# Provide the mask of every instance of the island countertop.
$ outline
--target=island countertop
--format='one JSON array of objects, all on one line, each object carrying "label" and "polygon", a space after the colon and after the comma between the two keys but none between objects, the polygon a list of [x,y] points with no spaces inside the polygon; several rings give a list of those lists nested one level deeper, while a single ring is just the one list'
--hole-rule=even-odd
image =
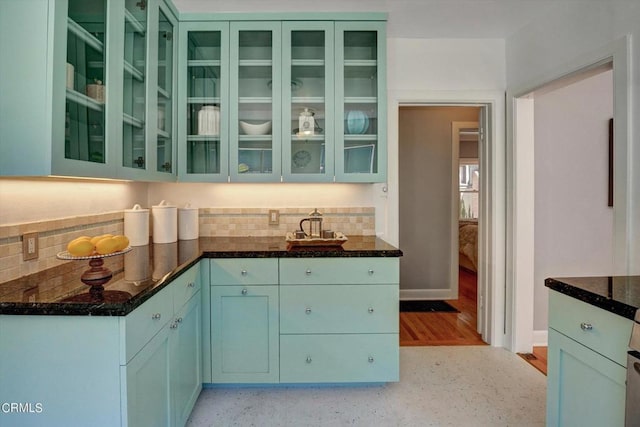
[{"label": "island countertop", "polygon": [[545,279],[545,286],[553,290],[580,300],[626,318],[633,320],[637,309],[640,308],[640,276],[604,276],[600,277],[583,277],[549,278]]},{"label": "island countertop", "polygon": [[129,253],[105,259],[105,265],[113,272],[113,277],[104,287],[104,292],[90,294],[89,287],[80,281],[80,276],[88,267],[88,261],[69,261],[57,267],[0,284],[0,314],[21,315],[67,315],[124,316],[153,296],[182,273],[204,258],[301,258],[324,257],[400,257],[403,252],[375,236],[351,236],[341,247],[310,247],[289,249],[284,237],[202,237],[197,239],[164,244],[152,244],[134,247]]}]

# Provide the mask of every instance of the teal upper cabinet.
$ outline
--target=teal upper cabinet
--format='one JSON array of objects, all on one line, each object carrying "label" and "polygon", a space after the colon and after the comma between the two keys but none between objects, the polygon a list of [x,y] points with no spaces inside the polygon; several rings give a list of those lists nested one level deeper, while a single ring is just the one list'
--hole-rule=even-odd
[{"label": "teal upper cabinet", "polygon": [[333,70],[334,48],[334,22],[284,22],[282,30],[283,44],[283,65],[282,76],[283,104],[282,173],[284,182],[317,181],[332,181],[334,174],[334,89]]},{"label": "teal upper cabinet", "polygon": [[336,115],[340,119],[336,121],[336,182],[381,182],[386,180],[387,147],[386,140],[386,44],[385,24],[381,22],[336,22],[336,63],[335,67],[337,108]]},{"label": "teal upper cabinet", "polygon": [[268,182],[281,181],[281,145],[282,137],[281,114],[282,97],[281,82],[281,22],[259,22],[231,22],[230,27],[230,141],[230,180],[237,182]]},{"label": "teal upper cabinet", "polygon": [[180,47],[179,51],[180,75],[178,86],[180,111],[178,118],[179,150],[179,179],[183,181],[227,181],[229,172],[228,167],[229,132],[228,127],[229,105],[229,79],[228,75],[229,57],[229,22],[187,22],[180,25]]}]

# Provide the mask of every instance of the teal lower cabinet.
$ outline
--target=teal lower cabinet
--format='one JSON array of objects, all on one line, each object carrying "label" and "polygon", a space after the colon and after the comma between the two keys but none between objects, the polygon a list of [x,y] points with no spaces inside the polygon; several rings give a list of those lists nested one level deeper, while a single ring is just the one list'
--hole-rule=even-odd
[{"label": "teal lower cabinet", "polygon": [[626,352],[633,321],[551,290],[549,307],[547,402],[547,426],[606,426],[611,427],[624,426],[625,410]]}]

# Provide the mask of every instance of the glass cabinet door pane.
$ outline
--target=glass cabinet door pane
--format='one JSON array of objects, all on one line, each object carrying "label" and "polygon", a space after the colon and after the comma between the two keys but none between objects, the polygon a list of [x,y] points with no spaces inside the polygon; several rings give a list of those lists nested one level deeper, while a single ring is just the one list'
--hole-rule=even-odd
[{"label": "glass cabinet door pane", "polygon": [[221,109],[226,107],[221,104],[221,78],[222,72],[221,49],[222,32],[218,31],[189,31],[188,35],[187,48],[187,128],[187,174],[219,174],[221,170],[221,148],[220,142],[221,124]]},{"label": "glass cabinet door pane", "polygon": [[290,123],[288,141],[290,145],[286,151],[291,155],[288,160],[291,174],[296,175],[312,174],[318,176],[327,174],[325,160],[326,136],[331,130],[326,127],[331,125],[327,120],[327,107],[332,98],[327,91],[327,31],[322,29],[314,30],[291,30],[290,41],[290,87],[283,81],[284,89],[287,93],[286,99],[290,99]]},{"label": "glass cabinet door pane", "polygon": [[280,88],[279,82],[273,80],[281,77],[274,73],[274,33],[270,30],[255,30],[239,30],[238,35],[238,54],[237,63],[233,64],[236,68],[237,78],[237,116],[237,122],[231,124],[237,136],[237,151],[232,158],[231,167],[236,169],[232,175],[241,176],[252,176],[246,180],[254,180],[256,176],[262,175],[280,178],[280,170],[274,170],[274,163],[279,155],[279,151],[274,155],[273,129],[274,125],[274,95]]},{"label": "glass cabinet door pane", "polygon": [[105,66],[106,10],[106,1],[69,0],[68,9],[66,83],[65,148],[65,158],[101,163],[106,163],[105,124]]},{"label": "glass cabinet door pane", "polygon": [[137,0],[126,0],[125,5],[124,63],[123,82],[123,166],[127,167],[145,169],[146,165],[145,118],[146,101],[145,96],[145,66],[146,50],[147,8],[143,3]]},{"label": "glass cabinet door pane", "polygon": [[172,151],[173,153],[172,141],[173,134],[172,123],[173,113],[172,109],[173,91],[173,45],[174,30],[173,26],[162,10],[159,11],[158,42],[158,63],[157,67],[158,75],[157,102],[157,160],[156,171],[170,173],[173,171],[172,162]]},{"label": "glass cabinet door pane", "polygon": [[349,174],[369,174],[378,172],[378,90],[378,66],[377,49],[378,43],[376,31],[344,31],[344,93],[344,151],[343,155],[344,173]]}]

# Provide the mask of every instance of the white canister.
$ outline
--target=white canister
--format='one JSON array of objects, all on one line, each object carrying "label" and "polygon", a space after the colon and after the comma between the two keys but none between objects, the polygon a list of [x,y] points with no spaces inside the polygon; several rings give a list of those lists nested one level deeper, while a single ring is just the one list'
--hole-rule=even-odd
[{"label": "white canister", "polygon": [[157,111],[158,127],[159,130],[165,130],[165,111],[164,109],[159,107]]},{"label": "white canister", "polygon": [[220,134],[220,110],[218,106],[211,106],[205,105],[199,110],[198,115],[198,134],[203,135],[216,136]]},{"label": "white canister", "polygon": [[74,88],[74,67],[72,64],[68,63],[66,65],[66,87],[69,89],[73,90]]},{"label": "white canister", "polygon": [[178,208],[178,240],[191,240],[199,238],[199,212],[198,208],[192,207],[189,203],[183,208]]},{"label": "white canister", "polygon": [[149,209],[143,209],[139,204],[135,204],[132,209],[128,209],[124,211],[124,233],[129,240],[131,246],[143,246],[149,244]]},{"label": "white canister", "polygon": [[153,230],[153,243],[172,243],[177,241],[177,208],[166,203],[163,199],[159,205],[152,206]]}]

